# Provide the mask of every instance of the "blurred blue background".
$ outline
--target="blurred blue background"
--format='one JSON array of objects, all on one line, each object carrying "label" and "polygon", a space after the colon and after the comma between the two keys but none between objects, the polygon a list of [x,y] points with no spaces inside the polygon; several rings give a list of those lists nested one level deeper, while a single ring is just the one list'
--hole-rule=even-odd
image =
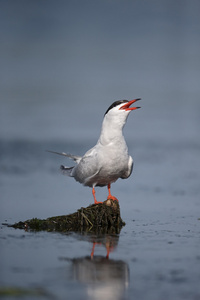
[{"label": "blurred blue background", "polygon": [[1,130],[0,137],[4,139],[26,139],[33,140],[65,139],[66,145],[70,139],[96,139],[99,132],[103,114],[112,102],[119,99],[132,99],[136,97],[142,97],[142,111],[135,113],[129,125],[129,131],[133,137],[139,136],[143,139],[169,139],[174,140],[194,137],[199,127],[199,97],[200,93],[199,76],[200,65],[199,52],[200,46],[199,31],[200,27],[199,14],[200,2],[193,0],[171,1],[167,0],[151,1],[88,1],[50,1],[21,1],[1,1],[0,23],[1,27],[1,79],[0,83],[1,95]]}]

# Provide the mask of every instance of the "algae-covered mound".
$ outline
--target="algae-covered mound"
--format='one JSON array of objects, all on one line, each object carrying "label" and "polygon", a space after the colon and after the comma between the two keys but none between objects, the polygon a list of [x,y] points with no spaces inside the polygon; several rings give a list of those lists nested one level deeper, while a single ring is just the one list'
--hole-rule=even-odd
[{"label": "algae-covered mound", "polygon": [[12,227],[20,229],[40,231],[40,230],[51,231],[69,232],[70,231],[78,232],[83,231],[98,231],[105,232],[111,231],[114,233],[118,233],[125,224],[121,218],[120,213],[120,209],[118,201],[109,199],[102,203],[96,204],[91,205],[86,208],[81,208],[76,212],[72,214],[53,217],[48,218],[43,220],[35,218],[23,222],[19,222],[10,226]]}]

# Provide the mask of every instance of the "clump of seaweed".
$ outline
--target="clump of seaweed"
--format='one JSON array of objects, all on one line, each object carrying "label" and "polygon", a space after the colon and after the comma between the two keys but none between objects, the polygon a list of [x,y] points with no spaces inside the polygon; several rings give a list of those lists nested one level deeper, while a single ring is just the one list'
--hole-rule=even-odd
[{"label": "clump of seaweed", "polygon": [[118,201],[109,199],[102,203],[96,204],[91,205],[85,208],[81,208],[77,210],[77,212],[67,215],[58,216],[52,217],[45,219],[40,219],[34,218],[23,222],[21,221],[10,226],[14,228],[22,229],[27,230],[42,231],[48,231],[71,232],[79,232],[86,231],[98,233],[119,233],[121,229],[125,224],[121,218],[120,213],[120,209]]}]

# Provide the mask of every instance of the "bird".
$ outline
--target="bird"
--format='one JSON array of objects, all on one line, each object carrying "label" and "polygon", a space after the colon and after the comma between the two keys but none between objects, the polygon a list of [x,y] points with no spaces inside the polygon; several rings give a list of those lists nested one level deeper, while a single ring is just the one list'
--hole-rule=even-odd
[{"label": "bird", "polygon": [[82,156],[73,155],[68,153],[46,150],[49,152],[67,157],[75,161],[76,165],[71,167],[61,165],[60,168],[64,174],[74,178],[77,181],[85,186],[91,187],[95,205],[103,202],[97,200],[95,194],[95,187],[98,186],[100,187],[107,186],[108,190],[108,195],[107,199],[118,200],[117,198],[111,195],[111,184],[115,182],[118,178],[125,179],[131,175],[133,167],[133,158],[128,153],[128,148],[123,135],[123,129],[128,117],[129,113],[134,110],[141,108],[139,107],[131,107],[132,104],[142,99],[138,98],[133,100],[118,100],[112,103],[104,114],[100,135],[96,145],[89,150]]}]

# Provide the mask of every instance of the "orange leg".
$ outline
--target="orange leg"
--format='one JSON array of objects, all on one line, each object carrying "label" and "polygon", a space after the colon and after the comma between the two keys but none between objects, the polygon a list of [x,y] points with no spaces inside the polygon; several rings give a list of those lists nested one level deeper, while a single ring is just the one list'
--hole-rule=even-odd
[{"label": "orange leg", "polygon": [[107,253],[106,258],[109,259],[110,250],[111,249],[107,248]]},{"label": "orange leg", "polygon": [[91,259],[93,259],[95,247],[96,243],[94,241],[93,244],[91,255]]},{"label": "orange leg", "polygon": [[[101,244],[102,243],[93,242],[93,245],[90,257],[91,257],[92,260],[94,256],[95,246],[99,244],[100,246]],[[111,250],[109,246],[106,246],[107,253],[106,254],[106,258],[109,259],[110,250]]]},{"label": "orange leg", "polygon": [[94,199],[94,203],[97,204],[102,203],[104,202],[100,202],[96,200],[95,191],[94,187],[93,186],[92,192]]},{"label": "orange leg", "polygon": [[118,199],[116,197],[112,196],[110,190],[111,186],[112,185],[108,184],[108,190],[109,196],[108,194],[107,201],[108,199],[117,200],[118,202]]}]

